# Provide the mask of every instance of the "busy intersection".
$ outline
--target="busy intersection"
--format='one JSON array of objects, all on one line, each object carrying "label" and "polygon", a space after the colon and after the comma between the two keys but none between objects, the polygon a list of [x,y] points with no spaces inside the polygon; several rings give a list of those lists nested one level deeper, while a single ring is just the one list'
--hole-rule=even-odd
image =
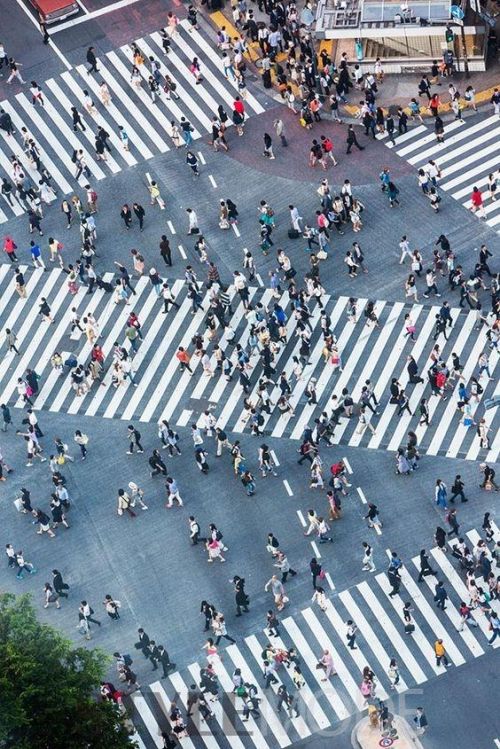
[{"label": "busy intersection", "polygon": [[271,64],[288,60],[281,41],[254,41],[244,1],[226,10],[145,0],[142,15],[135,3],[89,4],[42,42],[37,18],[22,0],[16,1],[17,25],[27,24],[27,40],[11,30],[0,39],[0,344],[0,512],[5,559],[0,578],[2,592],[31,595],[40,620],[58,628],[78,646],[99,647],[110,657],[98,699],[115,703],[138,749],[228,749],[349,746],[361,718],[372,716],[386,740],[394,740],[389,714],[403,717],[414,746],[435,749],[448,746],[485,748],[500,746],[496,690],[500,639],[499,398],[500,275],[498,265],[500,222],[500,94],[494,83],[481,99],[479,75],[471,96],[462,96],[468,82],[442,66],[434,83],[413,74],[408,106],[390,98],[381,67],[362,78],[346,59],[333,65],[326,46],[313,47],[304,3],[299,34],[293,3],[252,3],[260,20],[277,15],[290,52],[286,74]]}]

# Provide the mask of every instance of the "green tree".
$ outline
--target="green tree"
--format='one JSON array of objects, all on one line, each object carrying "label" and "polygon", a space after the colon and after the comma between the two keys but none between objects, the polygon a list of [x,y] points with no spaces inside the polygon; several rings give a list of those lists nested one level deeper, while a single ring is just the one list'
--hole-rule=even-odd
[{"label": "green tree", "polygon": [[4,594],[0,596],[0,747],[8,749],[129,749],[133,747],[121,717],[113,703],[96,701],[97,690],[105,672],[109,656],[97,649],[90,650],[78,647],[51,626],[39,622],[28,595],[18,596]]}]

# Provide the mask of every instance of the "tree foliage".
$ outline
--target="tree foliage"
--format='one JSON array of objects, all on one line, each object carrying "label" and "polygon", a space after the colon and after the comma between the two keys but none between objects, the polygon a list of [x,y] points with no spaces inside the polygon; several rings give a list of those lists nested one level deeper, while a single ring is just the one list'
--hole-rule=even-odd
[{"label": "tree foliage", "polygon": [[115,706],[108,702],[97,702],[96,696],[100,683],[103,679],[108,657],[98,649],[89,650],[78,647],[51,626],[39,622],[28,595],[18,596],[3,593],[0,597],[0,747],[10,749],[130,749],[133,745]]}]

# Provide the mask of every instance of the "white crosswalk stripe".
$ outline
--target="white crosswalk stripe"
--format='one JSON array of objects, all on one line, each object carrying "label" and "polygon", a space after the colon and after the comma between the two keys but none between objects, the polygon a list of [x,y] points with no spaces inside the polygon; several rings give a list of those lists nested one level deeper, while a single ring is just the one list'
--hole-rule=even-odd
[{"label": "white crosswalk stripe", "polygon": [[438,181],[438,189],[447,192],[467,208],[471,207],[470,196],[475,185],[482,191],[485,211],[485,223],[494,228],[500,224],[500,201],[491,199],[487,190],[489,173],[497,174],[500,162],[500,123],[497,114],[471,122],[453,121],[444,127],[445,144],[437,143],[432,128],[421,125],[396,138],[395,146],[387,138],[383,139],[386,146],[392,149],[416,168],[424,168],[429,160],[433,159],[441,170],[441,176]]},{"label": "white crosswalk stripe", "polygon": [[[37,185],[40,177],[23,151],[21,140],[21,127],[25,124],[34,137],[40,152],[41,161],[52,177],[55,191],[67,195],[75,191],[77,184],[74,176],[77,169],[71,160],[72,150],[82,148],[93,179],[98,181],[156,155],[166,153],[173,147],[170,140],[172,120],[178,125],[182,116],[192,123],[194,140],[211,133],[211,122],[221,102],[229,113],[228,126],[232,125],[231,116],[233,102],[238,93],[236,83],[224,77],[220,63],[220,55],[213,40],[200,31],[189,32],[183,20],[167,57],[163,52],[158,32],[135,40],[147,60],[140,68],[142,83],[138,89],[131,81],[132,56],[131,47],[126,45],[99,57],[99,76],[87,75],[86,65],[79,65],[41,84],[46,107],[34,106],[22,92],[10,101],[1,101],[0,105],[11,117],[17,132],[13,137],[0,131],[0,176],[11,178],[10,158],[13,152],[19,157],[28,177]],[[176,85],[177,98],[167,98],[162,89],[153,103],[147,82],[151,72],[149,59],[151,55],[159,62],[162,75],[168,74]],[[110,134],[110,142],[114,148],[111,154],[106,151],[106,160],[97,160],[95,150],[95,135],[99,125]],[[0,209],[0,223],[5,223],[13,216],[23,215],[24,206],[14,198],[12,207],[3,196]],[[246,116],[261,114],[265,109],[249,91],[245,100]],[[188,67],[196,55],[202,62],[204,82],[198,85]],[[112,99],[106,107],[98,97],[101,80],[107,84]],[[72,128],[71,106],[77,107],[86,130]],[[118,127],[123,127],[128,136],[130,150],[125,150],[120,139]],[[90,113],[85,110],[85,89],[94,101],[95,111]],[[83,174],[77,181],[82,188],[89,180]]]},{"label": "white crosswalk stripe", "polygon": [[[439,577],[426,576],[420,586],[416,580],[419,557],[402,569],[402,588],[405,592],[390,599],[388,593],[390,586],[385,572],[381,572],[329,601],[325,612],[307,607],[295,616],[282,616],[279,637],[270,637],[266,631],[250,635],[220,651],[222,659],[215,659],[213,665],[219,684],[218,700],[208,703],[216,717],[202,723],[195,706],[191,718],[185,716],[189,685],[200,682],[201,658],[184,669],[133,694],[127,700],[137,734],[147,749],[160,745],[160,732],[168,730],[171,700],[175,698],[182,709],[189,736],[181,742],[188,748],[224,749],[228,746],[237,749],[281,749],[365,710],[367,703],[360,689],[364,667],[369,666],[375,673],[376,697],[386,700],[392,689],[388,664],[395,657],[401,678],[394,688],[399,693],[422,686],[427,680],[446,673],[445,665],[437,665],[434,650],[435,641],[442,639],[451,665],[458,667],[477,657],[488,657],[490,632],[487,617],[478,609],[471,612],[479,627],[473,628],[466,625],[462,632],[457,632],[460,602],[469,598],[458,563],[435,547],[430,554]],[[276,672],[277,683],[265,690],[262,670],[263,652],[269,642],[273,648],[286,650],[294,646],[305,685],[297,690],[291,679],[294,666],[277,665]],[[232,675],[235,668],[240,669],[244,682],[255,685],[260,702],[259,713],[242,722],[243,700],[235,693]],[[295,698],[300,717],[288,717],[286,710],[277,711],[278,699],[276,693],[282,683]],[[433,599],[436,579],[442,580],[448,595],[446,611],[440,612]],[[332,655],[335,673],[327,680],[317,664],[325,649]],[[406,600],[411,600],[415,632],[405,634],[402,610]],[[354,651],[349,648],[345,635],[347,619],[353,619],[358,626]],[[480,538],[479,533],[474,528],[466,534],[471,546]],[[500,538],[499,529],[494,525],[495,539]],[[498,601],[492,601],[493,609],[499,609]],[[500,646],[497,639],[492,647]]]},{"label": "white crosswalk stripe", "polygon": [[[237,367],[236,342],[246,348],[250,329],[239,296],[229,287],[233,310],[227,320],[235,332],[234,341],[229,342],[219,324],[213,342],[203,336],[215,375],[207,378],[198,355],[191,358],[192,377],[188,371],[180,372],[175,354],[179,346],[193,352],[192,337],[205,328],[204,319],[209,306],[208,293],[203,299],[203,309],[193,314],[184,281],[175,281],[172,288],[179,307],[163,315],[163,303],[144,276],[134,282],[136,294],[129,297],[130,305],[119,305],[101,289],[88,296],[83,285],[73,297],[67,290],[67,277],[58,267],[47,274],[42,270],[26,271],[28,299],[19,299],[13,275],[5,265],[0,276],[0,329],[11,328],[18,337],[20,357],[9,354],[0,365],[0,399],[11,400],[16,397],[16,379],[28,368],[34,369],[41,379],[35,407],[52,411],[147,422],[165,419],[179,425],[196,420],[211,405],[221,427],[237,434],[250,429]],[[377,415],[366,409],[366,415],[375,428],[374,434],[358,430],[357,407],[352,418],[341,417],[334,431],[332,443],[397,451],[411,428],[417,435],[421,452],[495,461],[500,449],[500,418],[496,409],[486,411],[490,448],[482,448],[475,429],[465,427],[458,406],[458,381],[452,382],[446,391],[447,399],[432,395],[426,375],[434,345],[440,346],[442,359],[450,366],[452,352],[460,356],[466,387],[478,371],[479,354],[489,351],[485,325],[478,332],[475,313],[451,309],[452,327],[447,328],[448,341],[441,334],[433,341],[435,316],[439,308],[379,301],[374,304],[381,325],[367,327],[362,312],[366,300],[359,300],[359,318],[354,325],[346,316],[347,298],[331,299],[325,295],[323,300],[342,359],[342,369],[336,371],[324,356],[319,304],[311,309],[311,353],[301,381],[290,376],[294,417],[284,416],[275,407],[260,425],[264,434],[300,439],[305,428],[324,411],[331,413],[332,394],[339,397],[346,387],[358,404],[362,387],[369,378],[378,402]],[[89,311],[97,318],[105,360],[103,379],[105,387],[95,385],[84,395],[74,396],[68,367],[61,375],[51,372],[50,358],[55,351],[73,350],[79,363],[87,367],[92,346],[81,333],[69,336],[74,306],[82,317]],[[287,291],[278,300],[288,316],[286,343],[281,343],[274,360],[276,380],[282,370],[290,375],[299,344],[295,334],[296,324]],[[114,389],[112,381],[112,351],[116,340],[130,353],[135,380]],[[394,377],[406,388],[411,412],[397,416],[398,407],[389,403],[389,387]],[[126,322],[132,309],[140,316],[143,338],[135,353],[126,337]],[[471,402],[476,422],[482,413],[482,400],[500,392],[498,383],[482,374],[483,393]],[[257,352],[251,355],[249,402],[256,403],[258,382],[264,372]],[[217,343],[234,366],[230,382],[217,368],[213,346]],[[425,381],[421,384],[408,385],[407,356],[412,355]],[[56,324],[48,326],[37,314],[41,296],[48,299]],[[250,288],[250,299],[271,307],[274,302],[270,289]],[[430,425],[419,425],[419,402],[423,397],[429,400]],[[406,337],[404,318],[408,309],[417,328],[415,342]],[[305,389],[309,378],[316,378],[317,405],[308,404]],[[495,378],[499,355],[494,349],[490,355],[490,374]],[[274,407],[281,393],[279,384],[268,389]],[[113,274],[106,274],[105,280],[112,283]]]}]

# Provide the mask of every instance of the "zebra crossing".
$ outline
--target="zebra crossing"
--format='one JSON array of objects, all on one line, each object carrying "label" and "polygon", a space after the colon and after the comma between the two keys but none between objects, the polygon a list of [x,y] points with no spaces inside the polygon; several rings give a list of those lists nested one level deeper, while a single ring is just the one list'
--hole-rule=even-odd
[{"label": "zebra crossing", "polygon": [[[461,601],[469,601],[470,597],[454,558],[435,547],[430,553],[437,577],[426,577],[418,585],[419,557],[414,556],[402,571],[402,592],[389,598],[390,587],[385,571],[376,571],[365,580],[331,598],[325,611],[309,606],[293,616],[281,615],[279,637],[270,637],[265,629],[223,649],[221,659],[216,658],[213,663],[220,685],[219,702],[209,702],[216,716],[208,722],[201,721],[195,707],[193,717],[187,720],[189,737],[181,740],[181,745],[190,749],[222,749],[231,748],[281,749],[366,709],[366,702],[360,691],[363,668],[368,665],[375,674],[377,684],[376,696],[384,699],[424,685],[429,679],[443,676],[448,669],[435,663],[434,644],[437,639],[443,639],[450,663],[457,668],[500,647],[500,640],[488,645],[491,633],[487,616],[479,607],[471,613],[478,626],[473,629],[467,625],[459,632],[460,616],[458,610]],[[142,749],[162,746],[160,731],[168,731],[170,706],[173,700],[185,711],[189,685],[199,682],[200,664],[195,663],[126,697],[126,704],[136,731],[134,737]],[[306,685],[297,691],[291,680],[292,669],[281,665],[276,672],[278,683],[265,690],[263,686],[261,653],[269,641],[273,647],[296,650]],[[243,700],[233,693],[232,672],[239,667],[244,681],[257,685],[261,715],[243,723]],[[300,717],[288,718],[285,709],[278,716],[276,692],[281,683],[296,696]],[[336,675],[325,681],[316,664],[326,648],[332,656]],[[449,597],[445,612],[437,610],[433,599],[436,580],[442,580]],[[412,600],[412,615],[415,631],[410,635],[405,635],[403,609],[406,600]],[[355,651],[348,648],[346,633],[348,620],[354,621],[358,628]],[[394,657],[397,661],[401,680],[393,687],[388,671],[390,660]],[[465,534],[467,543],[473,548],[481,537],[476,529]],[[493,610],[500,612],[500,602],[494,599],[490,604]],[[500,538],[499,528],[494,523],[495,539]],[[477,577],[477,586],[485,586],[483,579]]]},{"label": "zebra crossing", "polygon": [[[21,127],[26,126],[38,145],[41,161],[51,174],[56,191],[66,195],[75,191],[77,184],[84,186],[89,180],[82,175],[77,182],[74,178],[75,166],[71,160],[72,151],[82,149],[92,175],[91,182],[98,182],[128,167],[172,150],[171,121],[178,123],[183,115],[193,126],[192,138],[196,140],[211,132],[211,121],[221,103],[230,116],[238,90],[236,82],[224,77],[218,51],[200,30],[188,31],[187,21],[181,21],[179,32],[173,39],[170,54],[164,55],[160,33],[153,33],[135,41],[148,64],[141,65],[142,86],[138,88],[132,83],[130,74],[133,57],[132,45],[124,45],[99,57],[99,72],[96,76],[88,75],[86,65],[80,65],[44,82],[41,86],[46,107],[34,106],[28,96],[22,91],[10,99],[0,102],[0,107],[10,114],[16,131],[12,136],[0,130],[0,176],[12,180],[11,154],[19,158],[28,177],[36,187],[41,176],[23,150]],[[147,82],[151,72],[148,59],[151,55],[159,62],[162,75],[168,74],[176,86],[177,99],[167,99],[163,92],[152,102]],[[94,138],[98,125],[109,133],[113,152],[107,155],[107,162],[95,159]],[[0,204],[0,224],[24,213],[24,205],[14,197],[12,207],[3,195]],[[264,108],[251,92],[247,92],[245,103],[247,116],[263,113]],[[198,86],[188,67],[195,56],[201,61],[204,81]],[[72,130],[71,106],[77,107],[86,130]],[[99,87],[103,80],[107,85],[112,98],[106,107],[99,99]],[[95,104],[95,111],[90,114],[84,107],[85,97],[84,90],[88,91]],[[128,136],[129,150],[124,149],[118,134],[118,126],[123,126]]]},{"label": "zebra crossing", "polygon": [[424,125],[420,125],[395,138],[395,145],[388,140],[387,133],[379,134],[377,139],[384,140],[386,146],[417,169],[424,168],[429,160],[434,160],[441,171],[441,176],[438,180],[438,187],[463,205],[468,210],[471,206],[470,196],[475,185],[483,192],[485,223],[500,233],[500,201],[494,201],[487,195],[488,175],[492,173],[499,177],[500,159],[500,118],[495,114],[474,122],[455,120],[445,125],[444,130],[445,139],[444,144],[437,143],[433,129]]},{"label": "zebra crossing", "polygon": [[[230,382],[218,372],[212,346],[205,330],[205,314],[210,305],[209,291],[204,292],[202,309],[193,314],[184,281],[175,280],[171,287],[180,309],[163,314],[163,304],[145,277],[138,278],[130,305],[117,305],[110,295],[99,289],[90,296],[82,285],[74,296],[67,292],[66,274],[57,267],[46,272],[39,268],[27,274],[27,299],[18,298],[12,270],[5,264],[0,266],[0,330],[11,329],[16,333],[20,356],[5,352],[0,363],[0,401],[23,407],[16,390],[17,379],[30,367],[41,377],[35,409],[151,423],[163,418],[181,427],[198,419],[205,410],[212,409],[221,427],[237,434],[249,429],[247,412],[243,407],[244,394],[236,371]],[[270,289],[251,287],[250,299],[271,309],[276,300],[287,313],[287,341],[276,350],[273,365],[278,373],[285,371],[293,388],[290,400],[295,416],[274,410],[270,415],[264,413],[263,433],[299,440],[306,425],[311,425],[324,409],[329,410],[330,397],[347,387],[357,404],[365,381],[370,378],[379,405],[380,417],[366,412],[376,429],[374,434],[359,431],[356,417],[341,420],[335,430],[333,443],[394,451],[403,443],[410,428],[416,432],[422,453],[496,461],[500,451],[500,419],[496,408],[483,413],[490,431],[490,450],[482,449],[475,428],[466,428],[457,409],[456,388],[448,390],[448,400],[431,395],[427,382],[408,387],[410,411],[397,416],[397,407],[389,403],[388,388],[394,376],[404,388],[408,384],[407,355],[413,355],[423,375],[431,364],[430,354],[436,343],[441,347],[443,358],[451,369],[451,352],[460,355],[466,385],[478,373],[477,362],[482,350],[488,350],[487,327],[477,328],[477,312],[452,309],[452,327],[447,329],[448,341],[441,335],[433,341],[434,322],[439,307],[377,301],[375,307],[380,327],[367,326],[362,312],[368,300],[358,299],[358,318],[355,324],[347,317],[348,297],[322,297],[342,359],[342,369],[336,371],[324,355],[319,304],[312,309],[311,355],[299,380],[292,376],[293,358],[299,354],[300,340],[295,336],[296,324],[287,291],[276,299]],[[79,330],[70,335],[74,307],[82,319],[88,311],[96,318],[101,336],[99,342],[106,356],[103,381],[107,387],[92,386],[84,395],[75,395],[68,366],[62,374],[51,368],[50,358],[57,350],[65,361],[71,351],[84,366],[89,360],[91,345]],[[115,341],[131,350],[125,335],[127,318],[132,310],[139,316],[144,338],[132,361],[136,385],[127,380],[115,390],[111,381],[112,355]],[[229,288],[233,312],[227,317],[231,328],[217,329],[218,345],[235,364],[236,354],[232,340],[247,347],[249,332],[244,307],[233,287]],[[202,372],[200,357],[193,355],[190,363],[195,376],[180,372],[175,354],[180,345],[191,352],[193,335],[202,334],[216,376],[211,377]],[[490,357],[491,381],[482,377],[483,393],[472,404],[475,413],[482,416],[482,400],[500,392],[496,374],[499,355],[494,349]],[[251,352],[249,375],[251,384],[250,402],[255,399],[262,369],[258,348]],[[38,316],[38,303],[43,296],[50,304],[55,325],[48,324]],[[430,425],[419,425],[418,405],[422,397],[429,397]],[[418,330],[414,343],[405,334],[405,314],[409,311]],[[305,389],[310,378],[316,379],[317,405],[308,404]],[[276,403],[281,393],[279,384],[270,388],[271,403]],[[114,275],[107,273],[103,279],[110,282]],[[227,340],[232,328],[235,337]]]}]

